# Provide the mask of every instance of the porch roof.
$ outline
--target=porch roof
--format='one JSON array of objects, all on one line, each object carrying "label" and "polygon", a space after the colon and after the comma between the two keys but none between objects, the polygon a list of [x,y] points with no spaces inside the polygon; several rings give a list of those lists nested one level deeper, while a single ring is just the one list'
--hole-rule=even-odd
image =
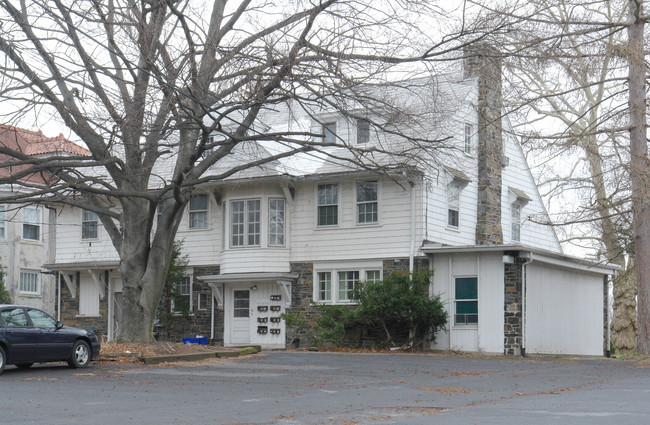
[{"label": "porch roof", "polygon": [[516,252],[516,256],[524,258],[529,262],[539,262],[579,270],[608,275],[614,275],[621,269],[618,265],[608,264],[603,261],[599,262],[591,261],[581,258],[518,244],[471,245],[452,246],[429,243],[422,246],[421,250],[426,254],[432,255],[437,254],[474,253],[497,252],[502,252],[506,255],[511,255]]},{"label": "porch roof", "polygon": [[89,270],[107,270],[114,269],[119,267],[119,261],[115,260],[106,260],[104,261],[87,261],[64,263],[59,263],[45,264],[43,267],[48,270],[55,271],[66,271]]},{"label": "porch roof", "polygon": [[294,280],[299,278],[299,274],[287,273],[225,273],[227,274],[213,275],[197,276],[197,278],[208,283],[213,282],[217,283],[234,282],[232,283],[241,282],[260,282],[267,281],[290,280]]}]

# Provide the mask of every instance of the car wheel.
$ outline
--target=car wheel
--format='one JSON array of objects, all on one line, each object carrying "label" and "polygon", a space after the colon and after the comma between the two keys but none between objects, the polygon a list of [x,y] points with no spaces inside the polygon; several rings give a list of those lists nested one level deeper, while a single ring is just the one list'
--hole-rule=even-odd
[{"label": "car wheel", "polygon": [[78,340],[74,344],[71,357],[68,361],[69,366],[72,368],[82,368],[88,366],[90,359],[90,351],[89,346],[86,342],[82,340]]},{"label": "car wheel", "polygon": [[5,367],[6,361],[6,357],[4,349],[0,345],[0,374],[2,373]]},{"label": "car wheel", "polygon": [[33,362],[29,362],[27,363],[20,363],[16,364],[17,367],[23,369],[27,369],[31,367],[34,363]]}]

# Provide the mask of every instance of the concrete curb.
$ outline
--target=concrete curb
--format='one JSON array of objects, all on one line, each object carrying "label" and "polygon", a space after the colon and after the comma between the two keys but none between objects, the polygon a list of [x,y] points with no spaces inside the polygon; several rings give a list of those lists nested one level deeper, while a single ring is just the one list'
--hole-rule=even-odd
[{"label": "concrete curb", "polygon": [[148,365],[170,362],[193,361],[202,360],[212,358],[223,358],[238,357],[244,355],[256,354],[261,351],[261,346],[251,346],[249,347],[244,347],[235,351],[219,351],[199,353],[184,354],[147,357],[137,357],[141,362]]}]

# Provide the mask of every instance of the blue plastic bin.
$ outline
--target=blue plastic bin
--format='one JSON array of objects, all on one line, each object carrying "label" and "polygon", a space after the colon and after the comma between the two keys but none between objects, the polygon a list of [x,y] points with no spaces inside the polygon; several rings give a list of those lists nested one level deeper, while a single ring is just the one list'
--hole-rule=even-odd
[{"label": "blue plastic bin", "polygon": [[186,338],[182,338],[182,342],[185,344],[194,344],[207,345],[207,337],[188,337]]}]

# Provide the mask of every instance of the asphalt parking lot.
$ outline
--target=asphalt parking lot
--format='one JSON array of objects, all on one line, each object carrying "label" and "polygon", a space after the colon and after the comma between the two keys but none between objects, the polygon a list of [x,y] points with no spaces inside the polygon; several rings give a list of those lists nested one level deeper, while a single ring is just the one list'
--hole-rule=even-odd
[{"label": "asphalt parking lot", "polygon": [[650,424],[650,361],[624,361],[608,359],[450,357],[422,354],[373,354],[265,352],[261,354],[233,360],[216,360],[161,366],[94,364],[88,369],[71,370],[64,364],[47,364],[25,371],[9,366],[0,377],[0,423],[7,424],[240,424],[598,424]]}]

